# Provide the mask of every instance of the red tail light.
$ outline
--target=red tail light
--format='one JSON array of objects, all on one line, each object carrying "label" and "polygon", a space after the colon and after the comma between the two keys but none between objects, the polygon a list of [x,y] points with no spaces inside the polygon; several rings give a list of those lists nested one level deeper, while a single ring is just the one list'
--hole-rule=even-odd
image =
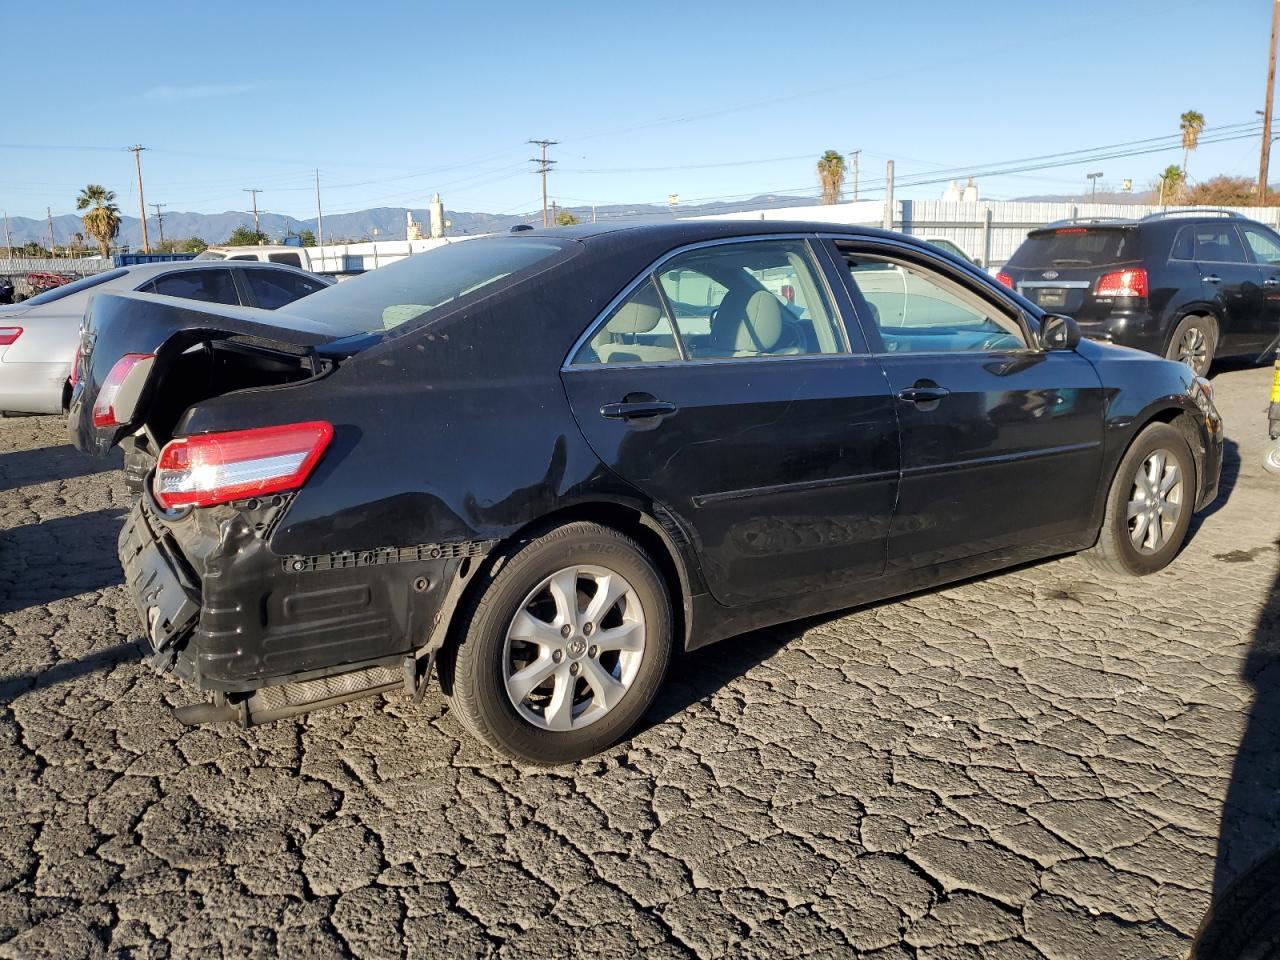
[{"label": "red tail light", "polygon": [[107,427],[118,426],[123,423],[116,411],[116,404],[125,383],[135,371],[144,378],[155,355],[149,354],[126,354],[114,364],[102,385],[94,404],[92,418],[94,427]]},{"label": "red tail light", "polygon": [[21,335],[23,331],[23,327],[9,326],[0,326],[0,346],[7,346],[13,344]]},{"label": "red tail light", "polygon": [[1013,278],[1008,274],[1004,272],[998,272],[996,275],[996,280],[1003,285],[1011,289],[1015,289],[1015,284]]},{"label": "red tail light", "polygon": [[167,509],[183,506],[205,506],[295,489],[302,485],[324,452],[333,435],[333,426],[323,420],[239,431],[198,435],[171,441],[161,451],[153,482],[153,491],[158,503]]},{"label": "red tail light", "polygon": [[1095,288],[1095,297],[1148,297],[1148,282],[1146,269],[1136,268],[1106,273],[1100,277]]}]

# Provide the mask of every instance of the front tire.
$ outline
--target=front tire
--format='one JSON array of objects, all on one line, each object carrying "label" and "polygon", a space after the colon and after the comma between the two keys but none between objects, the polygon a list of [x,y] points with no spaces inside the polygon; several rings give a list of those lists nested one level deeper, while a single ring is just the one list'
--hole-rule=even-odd
[{"label": "front tire", "polygon": [[1214,360],[1217,341],[1217,323],[1210,317],[1199,315],[1192,315],[1183,318],[1174,330],[1166,352],[1166,358],[1185,363],[1197,376],[1206,376]]},{"label": "front tire", "polygon": [[666,584],[652,561],[635,541],[618,531],[594,523],[573,522],[516,545],[497,562],[464,614],[460,643],[442,659],[453,710],[467,730],[500,754],[536,763],[553,764],[577,760],[609,748],[632,729],[652,703],[666,672],[672,649],[672,620]]},{"label": "front tire", "polygon": [[1195,462],[1187,442],[1175,427],[1157,422],[1140,433],[1122,459],[1108,493],[1104,518],[1097,544],[1084,555],[1089,561],[1107,572],[1119,575],[1144,576],[1161,570],[1171,562],[1184,542],[1195,505],[1197,482]]}]

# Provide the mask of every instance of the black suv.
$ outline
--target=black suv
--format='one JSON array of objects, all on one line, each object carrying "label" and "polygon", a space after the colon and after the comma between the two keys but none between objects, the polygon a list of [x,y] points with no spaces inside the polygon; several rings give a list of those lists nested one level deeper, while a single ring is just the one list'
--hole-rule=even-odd
[{"label": "black suv", "polygon": [[1280,235],[1266,226],[1226,210],[1181,210],[1155,214],[1136,220],[1119,218],[1060,221],[1032,231],[996,277],[1048,311],[1073,316],[1085,336],[1131,346],[1185,362],[1203,376],[1216,356],[1262,356],[1280,335]]}]

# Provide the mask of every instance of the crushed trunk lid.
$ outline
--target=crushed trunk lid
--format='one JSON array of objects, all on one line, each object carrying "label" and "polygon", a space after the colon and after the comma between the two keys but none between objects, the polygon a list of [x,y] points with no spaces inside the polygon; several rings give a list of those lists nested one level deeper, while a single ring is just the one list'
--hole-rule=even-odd
[{"label": "crushed trunk lid", "polygon": [[[163,434],[191,403],[234,390],[308,379],[332,360],[319,361],[315,350],[348,334],[292,314],[244,307],[207,304],[150,293],[100,293],[93,297],[82,323],[68,418],[70,441],[79,449],[97,457],[105,456],[121,439],[146,425]],[[136,358],[123,381],[111,384],[111,422],[95,422],[94,409],[114,367],[125,357]]]}]

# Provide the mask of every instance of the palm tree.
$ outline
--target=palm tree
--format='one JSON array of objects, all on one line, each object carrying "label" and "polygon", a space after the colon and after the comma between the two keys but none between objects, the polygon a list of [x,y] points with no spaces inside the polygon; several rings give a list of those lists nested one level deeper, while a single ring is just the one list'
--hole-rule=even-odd
[{"label": "palm tree", "polygon": [[1184,162],[1181,169],[1185,180],[1189,152],[1195,149],[1200,135],[1204,127],[1204,118],[1202,114],[1193,110],[1182,113],[1180,120],[1180,125],[1182,145],[1184,149]]},{"label": "palm tree", "polygon": [[1158,178],[1160,182],[1159,195],[1159,203],[1164,204],[1177,204],[1181,197],[1185,181],[1185,174],[1183,169],[1175,165],[1170,165],[1160,173]]},{"label": "palm tree", "polygon": [[842,155],[834,150],[827,150],[818,161],[816,168],[821,188],[822,204],[838,204],[845,174],[845,163]]},{"label": "palm tree", "polygon": [[116,194],[100,185],[90,184],[81,191],[76,203],[76,209],[89,211],[81,216],[86,232],[96,240],[104,257],[109,255],[111,242],[119,234],[121,223],[120,211],[115,202]]}]

